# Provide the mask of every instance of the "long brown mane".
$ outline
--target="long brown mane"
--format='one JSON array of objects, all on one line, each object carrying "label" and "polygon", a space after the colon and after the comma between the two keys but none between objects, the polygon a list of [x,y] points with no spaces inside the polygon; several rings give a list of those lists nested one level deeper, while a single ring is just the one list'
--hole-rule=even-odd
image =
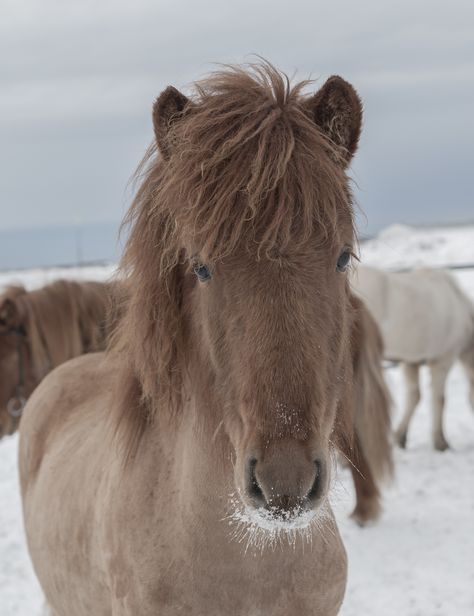
[{"label": "long brown mane", "polygon": [[[134,433],[143,429],[143,413],[130,411],[140,393],[151,417],[161,402],[179,407],[183,374],[182,287],[186,263],[182,247],[192,245],[202,261],[211,265],[243,245],[256,250],[259,258],[274,258],[289,245],[301,245],[318,230],[317,236],[321,243],[331,242],[336,234],[336,223],[341,220],[341,210],[352,222],[352,212],[343,169],[334,162],[344,158],[345,152],[332,143],[316,124],[303,91],[308,81],[291,87],[287,78],[267,63],[247,71],[232,67],[198,84],[192,97],[184,101],[179,122],[169,121],[167,140],[159,153],[155,145],[150,148],[138,170],[141,184],[126,220],[131,230],[121,266],[130,283],[131,299],[114,347],[127,357],[126,373],[134,376],[122,380],[118,397],[123,403],[120,417]],[[325,118],[318,118],[319,125],[324,124]]]},{"label": "long brown mane", "polygon": [[353,295],[351,300],[357,315],[354,325],[352,342],[353,348],[354,371],[355,429],[361,447],[375,481],[379,484],[389,481],[393,477],[394,465],[392,454],[391,418],[390,414],[392,403],[390,394],[384,378],[382,366],[383,352],[383,342],[381,333],[376,323],[367,308],[359,298]]},{"label": "long brown mane", "polygon": [[[15,286],[7,288],[0,298],[0,303],[6,311],[10,310],[9,318],[14,326],[20,326],[24,328],[31,355],[31,366],[37,383],[53,368],[72,358],[88,352],[102,350],[106,347],[107,325],[107,314],[110,307],[110,298],[111,290],[107,284],[92,282],[77,282],[65,280],[59,280],[42,288],[28,292],[23,287]],[[8,322],[3,326],[8,328]]]}]

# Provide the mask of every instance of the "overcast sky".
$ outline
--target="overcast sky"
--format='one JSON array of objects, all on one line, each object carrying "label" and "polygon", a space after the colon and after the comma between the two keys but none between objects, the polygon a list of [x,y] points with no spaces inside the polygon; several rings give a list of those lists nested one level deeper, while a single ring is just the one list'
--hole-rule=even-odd
[{"label": "overcast sky", "polygon": [[369,233],[393,222],[416,223],[474,221],[473,145],[474,141],[474,4],[471,0],[451,1],[415,0],[286,1],[208,0],[195,1],[143,0],[70,0],[0,0],[0,228],[120,220],[131,196],[126,184],[152,136],[150,111],[153,100],[168,83],[187,91],[191,82],[211,71],[214,62],[243,62],[252,60],[251,54],[261,54],[278,67],[303,79],[309,75],[321,81],[336,72],[353,83],[365,103],[364,135],[351,173],[357,183],[356,197],[368,220],[359,219],[360,232]]}]

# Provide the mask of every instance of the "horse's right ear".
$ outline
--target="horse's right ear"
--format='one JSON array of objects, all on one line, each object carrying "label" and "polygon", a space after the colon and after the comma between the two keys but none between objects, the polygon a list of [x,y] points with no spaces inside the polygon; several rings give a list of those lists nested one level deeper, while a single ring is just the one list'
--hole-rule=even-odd
[{"label": "horse's right ear", "polygon": [[16,305],[15,301],[10,298],[7,298],[0,302],[0,328],[7,328],[16,327],[19,325],[20,317],[17,305]]},{"label": "horse's right ear", "polygon": [[188,98],[172,86],[168,86],[161,94],[154,103],[153,110],[153,122],[155,135],[158,147],[162,155],[165,159],[169,159],[172,152],[173,141],[171,135],[173,126],[181,117],[185,109],[189,102]]},{"label": "horse's right ear", "polygon": [[357,148],[362,122],[362,103],[353,86],[339,76],[331,76],[318,92],[307,100],[307,107],[317,125],[336,148],[336,162],[344,168],[348,166]]}]

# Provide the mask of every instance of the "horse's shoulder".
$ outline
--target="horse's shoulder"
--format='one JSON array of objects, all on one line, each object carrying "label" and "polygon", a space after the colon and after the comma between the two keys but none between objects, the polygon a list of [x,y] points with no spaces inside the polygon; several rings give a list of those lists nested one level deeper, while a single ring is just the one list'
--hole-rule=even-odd
[{"label": "horse's shoulder", "polygon": [[24,460],[24,477],[34,477],[51,443],[63,439],[73,425],[81,423],[87,414],[88,422],[101,406],[99,398],[112,392],[115,372],[114,360],[103,353],[92,353],[68,361],[53,370],[39,385],[27,402],[20,425],[20,469]]},{"label": "horse's shoulder", "polygon": [[85,354],[67,361],[63,363],[50,372],[35,391],[31,399],[32,406],[36,403],[36,398],[47,396],[53,398],[66,395],[68,399],[75,393],[78,387],[82,393],[93,392],[94,384],[109,378],[114,372],[114,360],[103,352]]}]

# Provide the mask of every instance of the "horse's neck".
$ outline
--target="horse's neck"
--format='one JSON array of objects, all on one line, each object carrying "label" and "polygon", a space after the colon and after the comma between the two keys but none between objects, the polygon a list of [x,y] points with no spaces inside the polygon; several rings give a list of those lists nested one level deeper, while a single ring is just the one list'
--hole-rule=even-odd
[{"label": "horse's neck", "polygon": [[84,349],[79,324],[70,301],[58,302],[57,296],[50,294],[48,289],[44,289],[31,293],[27,300],[29,304],[28,313],[28,336],[31,349],[32,361],[37,378],[41,380],[49,371],[68,360],[83,353]]},{"label": "horse's neck", "polygon": [[210,414],[219,417],[217,408],[209,409],[209,401],[205,404],[194,397],[185,403],[178,425],[174,423],[174,419],[166,420],[167,430],[167,441],[170,433],[174,432],[168,452],[177,463],[175,470],[186,484],[191,481],[191,486],[186,485],[186,491],[190,488],[199,495],[207,493],[206,500],[215,497],[221,502],[228,500],[233,484],[233,462],[234,453],[229,439],[225,432],[219,419],[210,423],[208,419]]},{"label": "horse's neck", "polygon": [[160,519],[166,520],[165,527],[170,527],[188,551],[207,551],[203,541],[209,541],[210,536],[214,546],[229,543],[229,525],[223,521],[229,512],[231,492],[235,490],[233,479],[232,452],[226,434],[220,430],[214,435],[208,426],[201,425],[198,415],[201,410],[192,400],[183,407],[180,419],[158,416],[150,428],[142,443],[134,467],[134,482],[143,483],[138,489],[137,500],[148,499],[148,494],[153,493],[154,504],[150,503],[150,507],[159,512]]}]

